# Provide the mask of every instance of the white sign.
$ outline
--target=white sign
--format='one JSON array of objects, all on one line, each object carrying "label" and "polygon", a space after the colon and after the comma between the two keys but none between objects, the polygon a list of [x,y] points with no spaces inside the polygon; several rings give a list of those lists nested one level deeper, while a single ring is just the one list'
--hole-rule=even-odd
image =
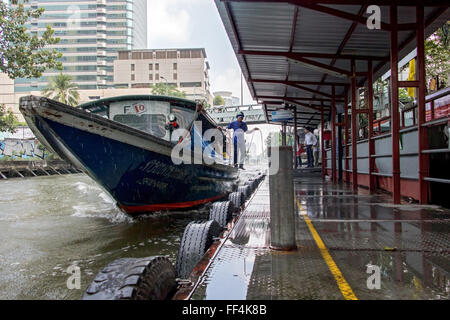
[{"label": "white sign", "polygon": [[293,120],[293,115],[291,111],[289,110],[276,110],[278,111],[273,111],[271,112],[272,118],[272,122],[285,122],[291,120]]}]

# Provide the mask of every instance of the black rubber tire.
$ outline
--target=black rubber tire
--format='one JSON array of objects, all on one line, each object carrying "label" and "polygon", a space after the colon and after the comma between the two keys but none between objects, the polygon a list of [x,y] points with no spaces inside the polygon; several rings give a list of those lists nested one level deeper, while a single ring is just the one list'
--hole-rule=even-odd
[{"label": "black rubber tire", "polygon": [[251,193],[255,190],[256,186],[255,185],[255,181],[252,179],[248,180],[246,183],[245,181],[245,185],[248,185],[250,187],[250,191]]},{"label": "black rubber tire", "polygon": [[253,181],[246,181],[244,185],[249,187],[250,188],[250,192],[253,192]]},{"label": "black rubber tire", "polygon": [[214,202],[210,210],[209,220],[215,220],[223,229],[227,224],[232,218],[232,213],[236,210],[234,205],[233,202],[229,201],[224,201],[220,202]]},{"label": "black rubber tire", "polygon": [[242,186],[239,186],[238,188],[238,192],[242,192],[245,200],[247,200],[251,193],[250,187],[246,185]]},{"label": "black rubber tire", "polygon": [[219,235],[222,229],[218,223],[214,220],[210,220],[208,221],[193,221],[187,225],[184,231],[179,249],[176,264],[176,269],[177,277],[183,279],[187,279],[194,268],[214,241],[213,239]]},{"label": "black rubber tire", "polygon": [[236,210],[239,209],[244,202],[244,198],[242,193],[240,192],[234,192],[229,194],[229,200],[233,203]]},{"label": "black rubber tire", "polygon": [[82,299],[85,300],[163,300],[169,298],[176,289],[176,278],[175,269],[172,264],[167,258],[158,256],[153,257],[139,258],[126,258],[118,259],[112,262],[99,272],[84,293]]}]

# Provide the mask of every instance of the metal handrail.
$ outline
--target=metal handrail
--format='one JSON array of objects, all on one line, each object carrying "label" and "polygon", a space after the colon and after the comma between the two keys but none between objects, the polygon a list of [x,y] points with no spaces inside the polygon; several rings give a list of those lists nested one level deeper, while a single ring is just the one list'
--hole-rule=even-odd
[{"label": "metal handrail", "polygon": [[434,149],[422,150],[422,153],[426,154],[443,153],[450,153],[450,149],[448,148],[443,148],[441,149]]},{"label": "metal handrail", "polygon": [[437,178],[425,177],[424,179],[425,181],[436,182],[441,183],[450,184],[450,179],[441,179]]}]

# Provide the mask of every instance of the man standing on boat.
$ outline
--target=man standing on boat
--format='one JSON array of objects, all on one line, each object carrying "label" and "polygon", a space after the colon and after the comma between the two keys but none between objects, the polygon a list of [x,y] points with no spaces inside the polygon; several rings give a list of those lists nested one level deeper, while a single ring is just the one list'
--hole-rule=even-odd
[{"label": "man standing on boat", "polygon": [[243,121],[244,116],[245,115],[241,112],[237,114],[237,119],[229,124],[225,129],[233,129],[234,133],[233,135],[234,157],[234,166],[239,168],[245,170],[243,166],[244,161],[246,153],[245,139],[244,135],[251,133],[260,129],[256,128],[248,130],[247,124]]}]

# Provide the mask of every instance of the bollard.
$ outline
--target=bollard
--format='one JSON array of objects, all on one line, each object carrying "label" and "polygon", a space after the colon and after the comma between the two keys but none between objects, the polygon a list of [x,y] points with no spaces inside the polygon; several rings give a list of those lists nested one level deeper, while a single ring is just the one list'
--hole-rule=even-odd
[{"label": "bollard", "polygon": [[270,248],[276,250],[294,250],[297,248],[295,234],[295,216],[294,193],[292,165],[292,147],[271,147],[279,149],[279,168],[278,172],[269,176],[270,200],[270,221],[271,239]]}]

